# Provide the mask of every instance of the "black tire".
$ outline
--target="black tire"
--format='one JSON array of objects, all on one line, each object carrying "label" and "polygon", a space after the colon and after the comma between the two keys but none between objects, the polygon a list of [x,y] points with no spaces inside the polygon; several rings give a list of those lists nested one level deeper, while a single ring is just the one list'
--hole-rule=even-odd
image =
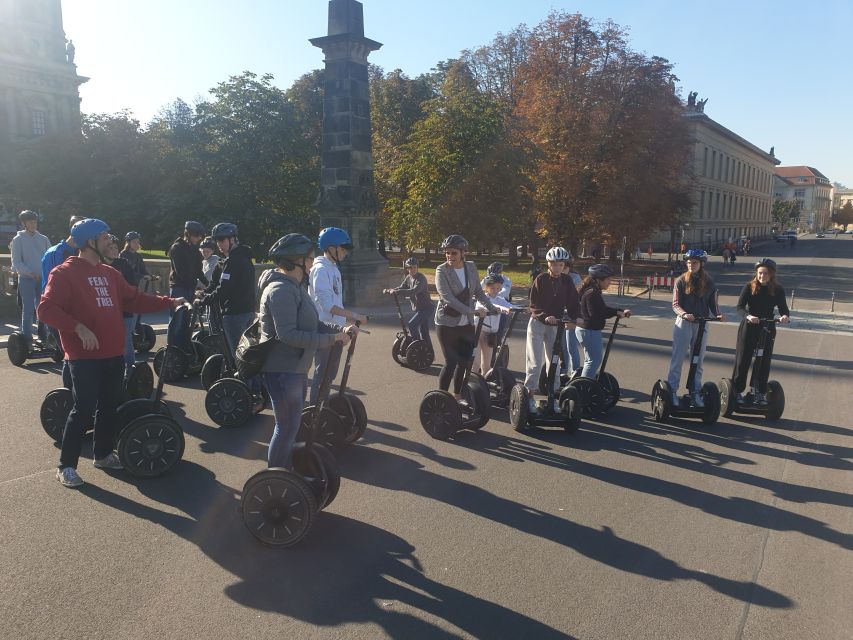
[{"label": "black tire", "polygon": [[137,362],[133,366],[130,374],[125,383],[125,389],[128,399],[149,398],[152,394],[154,387],[154,376],[151,367],[145,362]]},{"label": "black tire", "polygon": [[581,398],[577,389],[571,386],[565,386],[561,390],[559,398],[559,405],[564,415],[563,429],[567,433],[571,434],[576,432],[580,427],[583,408]]},{"label": "black tire", "polygon": [[297,474],[285,469],[272,468],[265,469],[249,478],[243,489],[241,503],[241,512],[244,523],[252,535],[264,544],[276,547],[290,547],[303,540],[312,527],[318,508],[314,493],[305,481]]},{"label": "black tire", "polygon": [[402,366],[406,366],[405,360],[403,358],[403,347],[404,343],[407,339],[405,335],[399,332],[392,346],[391,354],[395,362]]},{"label": "black tire", "polygon": [[568,375],[567,379],[567,383],[574,379],[578,377],[581,377],[582,369],[583,368],[576,368]]},{"label": "black tire", "polygon": [[701,393],[703,398],[704,408],[704,412],[702,418],[703,423],[709,425],[715,424],[719,419],[721,408],[720,392],[716,385],[712,382],[707,382],[702,385]]},{"label": "black tire", "polygon": [[45,396],[40,409],[40,420],[42,427],[45,432],[54,442],[61,443],[65,425],[68,417],[73,407],[73,394],[71,390],[66,388],[59,388],[51,391]]},{"label": "black tire", "polygon": [[490,418],[491,410],[491,400],[488,387],[482,377],[478,375],[471,374],[468,381],[467,389],[463,390],[463,398],[467,401],[472,408],[475,415],[479,417],[478,421],[472,425],[471,429],[478,430],[487,424]]},{"label": "black tire", "polygon": [[719,388],[720,402],[722,415],[728,418],[732,416],[736,408],[736,394],[732,380],[727,378],[720,379]]},{"label": "black tire", "polygon": [[137,353],[149,353],[156,343],[156,335],[152,326],[147,324],[140,324],[140,333],[134,335],[134,348]]},{"label": "black tire", "polygon": [[519,383],[514,386],[510,394],[509,405],[509,413],[510,421],[514,429],[518,432],[524,432],[528,430],[529,397],[529,393],[527,389],[523,384]]},{"label": "black tire", "polygon": [[295,445],[293,453],[293,467],[306,481],[314,493],[317,500],[318,510],[323,510],[333,502],[339,491],[341,478],[340,469],[336,459],[330,450],[321,444],[315,443],[309,447],[302,443]]},{"label": "black tire", "polygon": [[420,422],[427,433],[432,437],[439,440],[445,440],[461,428],[463,420],[463,414],[454,397],[445,391],[435,390],[427,393],[422,400],[419,410]]},{"label": "black tire", "polygon": [[672,407],[672,394],[670,385],[665,380],[658,380],[654,386],[651,395],[651,410],[653,415],[653,419],[657,422],[665,422],[671,413]]},{"label": "black tire", "polygon": [[[158,350],[155,355],[153,364],[155,373],[166,382],[175,382],[181,380],[186,374],[188,363],[188,358],[179,348],[172,346],[168,346]],[[163,366],[164,360],[167,366]],[[168,357],[165,356],[168,350]]]},{"label": "black tire", "polygon": [[126,471],[137,477],[150,478],[162,475],[170,470],[182,457],[185,445],[183,431],[174,419],[158,414],[148,414],[131,421],[122,431],[116,447],[119,457]]},{"label": "black tire", "polygon": [[421,340],[412,340],[409,344],[405,351],[405,354],[401,358],[407,367],[418,372],[423,371],[430,368],[434,360],[434,353],[430,344]]},{"label": "black tire", "polygon": [[785,406],[785,398],[784,391],[780,383],[774,380],[768,382],[766,395],[768,406],[766,418],[774,421],[780,419],[784,412]]},{"label": "black tire", "polygon": [[599,416],[607,410],[608,406],[608,398],[598,381],[589,378],[579,377],[571,381],[569,385],[577,389],[580,395],[583,408],[583,417],[594,418]]},{"label": "black tire", "polygon": [[214,383],[223,377],[225,366],[225,359],[223,355],[219,353],[215,353],[208,357],[201,369],[200,378],[202,386],[205,390],[209,390]]},{"label": "black tire", "polygon": [[[332,449],[340,448],[345,442],[348,429],[337,413],[324,406],[314,436],[313,441]],[[303,408],[300,426],[296,438],[296,442],[308,442],[309,434],[315,419],[316,406],[310,405]]]},{"label": "black tire", "polygon": [[341,444],[352,444],[360,439],[364,433],[367,425],[367,416],[365,407],[359,398],[351,394],[332,394],[326,404],[329,410],[338,415],[344,428],[344,436]]},{"label": "black tire", "polygon": [[7,354],[11,363],[15,366],[22,366],[27,360],[29,353],[29,347],[26,339],[22,333],[18,332],[13,332],[9,337],[7,343]]},{"label": "black tire", "polygon": [[165,405],[162,401],[156,402],[150,398],[131,399],[117,407],[115,434],[116,438],[119,438],[124,428],[133,421],[141,417],[152,414],[156,414],[170,416],[168,409],[162,410]]},{"label": "black tire", "polygon": [[608,400],[606,404],[606,410],[612,409],[618,402],[621,396],[621,391],[618,382],[614,376],[607,372],[599,373],[598,380],[599,382],[608,395]]},{"label": "black tire", "polygon": [[225,378],[215,382],[207,392],[205,399],[205,408],[209,417],[217,424],[225,428],[231,428],[242,426],[252,416],[253,400],[251,392],[248,387],[243,381],[232,378]]}]

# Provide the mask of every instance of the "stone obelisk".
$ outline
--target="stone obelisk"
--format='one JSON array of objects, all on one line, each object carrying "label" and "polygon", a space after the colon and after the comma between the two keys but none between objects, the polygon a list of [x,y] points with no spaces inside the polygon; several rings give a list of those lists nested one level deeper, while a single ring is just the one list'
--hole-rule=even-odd
[{"label": "stone obelisk", "polygon": [[328,36],[310,39],[311,44],[321,49],[325,56],[324,117],[323,122],[321,187],[317,205],[322,227],[336,226],[347,230],[352,237],[354,248],[352,255],[341,265],[344,283],[344,304],[362,306],[376,303],[387,284],[387,261],[377,252],[376,219],[378,204],[374,185],[370,109],[370,96],[368,86],[368,55],[383,45],[364,37],[363,5],[356,0],[330,0],[328,15]]}]

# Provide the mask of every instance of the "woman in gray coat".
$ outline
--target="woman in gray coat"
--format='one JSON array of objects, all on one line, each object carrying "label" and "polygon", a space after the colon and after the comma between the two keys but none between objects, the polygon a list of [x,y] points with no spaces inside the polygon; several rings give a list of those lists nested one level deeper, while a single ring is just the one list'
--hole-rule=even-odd
[{"label": "woman in gray coat", "polygon": [[[435,315],[436,333],[445,362],[439,377],[439,389],[449,391],[451,379],[454,385],[453,396],[460,401],[465,368],[472,359],[475,346],[474,333],[475,299],[480,301],[491,313],[503,311],[491,303],[481,288],[479,275],[474,262],[465,261],[465,253],[469,247],[467,242],[461,235],[452,235],[444,240],[440,248],[444,250],[447,260],[436,268],[435,285],[440,298]],[[484,316],[486,311],[481,309],[476,315]]]},{"label": "woman in gray coat", "polygon": [[265,273],[260,308],[262,339],[277,338],[278,342],[267,356],[262,368],[263,381],[269,393],[275,419],[275,428],[269,445],[268,467],[291,468],[293,446],[300,424],[307,384],[307,374],[318,348],[331,346],[336,342],[346,345],[350,338],[345,328],[320,322],[317,310],[307,291],[305,283],[312,264],[314,242],[301,234],[288,234],[277,241],[268,252],[277,269]]}]

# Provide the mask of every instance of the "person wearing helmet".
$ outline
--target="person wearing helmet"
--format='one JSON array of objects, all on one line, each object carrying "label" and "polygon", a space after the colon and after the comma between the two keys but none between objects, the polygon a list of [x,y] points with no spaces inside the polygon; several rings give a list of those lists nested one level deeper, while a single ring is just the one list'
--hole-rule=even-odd
[{"label": "person wearing helmet", "polygon": [[[108,237],[110,241],[104,253],[104,263],[118,271],[130,286],[137,287],[139,283],[138,277],[130,263],[119,255],[120,242],[117,236],[110,234]],[[135,363],[135,351],[133,343],[133,333],[135,329],[135,314],[126,311],[122,313],[125,330],[125,346],[124,350],[125,378],[130,372],[132,367]]]},{"label": "person wearing helmet", "polygon": [[[446,261],[436,268],[435,283],[439,298],[435,314],[436,330],[440,347],[445,360],[439,378],[439,389],[448,391],[453,380],[453,394],[457,401],[462,399],[461,393],[466,367],[473,358],[475,346],[474,315],[485,317],[486,313],[501,311],[487,297],[480,284],[480,279],[474,262],[464,260],[469,243],[460,235],[450,235],[443,241],[440,248],[445,252]],[[482,303],[485,309],[475,310],[474,299]]]},{"label": "person wearing helmet", "polygon": [[[560,246],[556,246],[549,249],[546,254],[547,268],[535,278],[529,292],[530,318],[527,329],[526,346],[526,366],[525,385],[529,392],[529,410],[535,414],[538,408],[534,395],[538,389],[538,383],[541,369],[548,363],[557,336],[559,323],[565,316],[571,320],[566,325],[566,329],[573,329],[575,320],[578,315],[578,294],[570,278],[563,273],[565,264],[570,255],[566,249]],[[559,389],[560,378],[554,375],[554,390]],[[559,411],[558,405],[555,410]]]},{"label": "person wearing helmet", "polygon": [[[485,282],[486,278],[490,275],[497,275],[502,279],[501,288],[498,295],[507,302],[511,304],[512,292],[512,280],[503,272],[503,264],[499,262],[493,262],[487,266],[487,275],[481,281],[481,287],[486,291]],[[507,329],[509,318],[507,315],[501,315],[499,319],[499,326],[496,338],[498,342],[502,339],[503,335]]]},{"label": "person wearing helmet", "polygon": [[202,267],[204,275],[208,278],[209,281],[212,280],[213,274],[219,262],[219,257],[216,253],[218,248],[215,240],[211,237],[207,237],[200,243],[200,250],[203,258]]},{"label": "person wearing helmet", "polygon": [[[761,319],[772,318],[777,308],[782,323],[788,323],[790,314],[784,289],[776,280],[777,266],[774,260],[766,258],[754,263],[755,274],[752,280],[743,287],[737,303],[737,313],[743,317],[738,330],[735,362],[732,376],[738,403],[745,403],[744,393],[753,355],[762,330],[760,323]],[[761,370],[754,372],[757,386],[749,391],[756,405],[763,406],[767,404],[766,397],[770,363],[776,332],[775,324],[770,324],[765,328],[769,333],[766,341]]]},{"label": "person wearing helmet", "polygon": [[116,409],[123,395],[125,333],[122,318],[124,312],[153,312],[186,303],[183,298],[176,299],[146,294],[128,284],[116,270],[101,262],[110,250],[109,226],[99,219],[85,219],[72,226],[71,235],[80,255],[70,257],[50,273],[45,291],[38,309],[39,318],[59,331],[72,381],[74,404],[64,427],[60,458],[56,477],[63,486],[76,487],[83,484],[76,470],[80,456],[84,431],[94,414],[94,463],[97,468],[121,469],[122,465],[113,450]]},{"label": "person wearing helmet", "polygon": [[150,279],[151,277],[147,270],[146,266],[142,257],[139,252],[141,248],[141,234],[135,231],[131,231],[125,234],[125,242],[124,247],[119,256],[121,258],[129,263],[135,275],[135,279],[137,283]]},{"label": "person wearing helmet", "polygon": [[[310,269],[308,291],[318,311],[320,320],[328,324],[343,325],[348,321],[366,323],[368,317],[344,308],[343,302],[342,278],[339,265],[353,248],[350,236],[345,230],[334,227],[322,229],[318,237],[318,246],[323,255],[314,260],[313,265]],[[319,393],[322,380],[328,367],[333,380],[338,371],[340,359],[340,351],[327,347],[318,348],[315,358],[315,367],[310,392],[310,404],[316,405],[318,400],[325,400],[327,396],[319,399]]]},{"label": "person wearing helmet", "polygon": [[584,363],[581,376],[596,379],[603,359],[602,331],[607,319],[616,316],[620,318],[630,317],[631,313],[628,309],[621,310],[610,307],[604,302],[603,292],[608,290],[614,273],[608,264],[596,264],[589,267],[587,276],[584,280],[580,292],[580,313],[575,331],[579,342],[584,349]]},{"label": "person wearing helmet", "polygon": [[395,288],[383,290],[383,294],[391,295],[395,294],[406,297],[410,300],[411,308],[415,312],[408,322],[409,331],[413,339],[425,341],[431,345],[429,329],[431,318],[434,314],[434,307],[429,292],[426,276],[419,272],[418,260],[412,256],[404,261],[404,268],[407,274],[401,284]]},{"label": "person wearing helmet", "polygon": [[69,257],[77,254],[77,248],[71,235],[70,232],[75,223],[84,219],[84,217],[74,215],[70,217],[69,224],[69,236],[65,239],[47,249],[41,259],[42,287],[46,286],[49,274],[55,267],[62,263]]},{"label": "person wearing helmet", "polygon": [[206,233],[202,224],[196,221],[186,221],[183,235],[175,240],[171,246],[168,253],[171,265],[169,277],[170,289],[170,297],[182,297],[192,301],[195,295],[196,285],[199,280],[206,286],[209,282],[203,272],[201,255],[198,246]]},{"label": "person wearing helmet", "polygon": [[[561,368],[561,374],[568,375],[572,370],[580,365],[580,354],[579,345],[576,334],[573,328],[565,332],[565,338],[563,348]],[[582,282],[581,276],[574,270],[572,253],[570,251],[564,267],[563,273],[570,278],[576,291],[580,289]]]},{"label": "person wearing helmet", "polygon": [[314,258],[314,243],[304,235],[292,233],[284,236],[274,243],[269,251],[269,257],[276,267],[265,273],[260,302],[260,319],[262,339],[276,338],[277,342],[264,361],[261,376],[270,396],[275,424],[268,451],[268,467],[292,468],[293,445],[300,426],[309,372],[317,350],[321,348],[331,348],[336,342],[345,345],[350,341],[348,329],[321,321],[318,311],[305,286]]},{"label": "person wearing helmet", "polygon": [[[687,271],[678,278],[673,289],[672,308],[676,315],[673,332],[671,361],[667,380],[673,391],[673,406],[678,406],[679,400],[678,392],[684,360],[691,354],[698,334],[699,326],[694,320],[698,317],[715,317],[723,319],[718,300],[719,294],[716,286],[705,269],[707,254],[702,250],[691,249],[685,252]],[[704,407],[704,402],[701,394],[703,366],[709,328],[705,328],[694,380],[694,388],[690,390],[692,401],[696,407]]]},{"label": "person wearing helmet", "polygon": [[[43,284],[42,279],[41,258],[50,247],[50,240],[38,231],[38,214],[32,211],[26,210],[19,213],[19,220],[23,228],[13,238],[10,243],[12,271],[18,275],[18,292],[21,302],[21,330],[27,342],[31,347],[33,338],[33,318]],[[44,340],[45,336],[44,326],[39,324],[39,338]]]},{"label": "person wearing helmet", "polygon": [[[504,283],[502,276],[498,273],[491,273],[481,280],[481,284],[488,299],[493,305],[502,311],[500,316],[488,316],[476,319],[478,323],[483,323],[483,328],[481,332],[478,346],[480,357],[480,374],[486,376],[491,368],[492,354],[501,336],[501,326],[508,316],[504,309],[511,310],[517,308],[504,298],[501,293]],[[475,311],[483,311],[487,308],[479,300],[475,307]]]}]

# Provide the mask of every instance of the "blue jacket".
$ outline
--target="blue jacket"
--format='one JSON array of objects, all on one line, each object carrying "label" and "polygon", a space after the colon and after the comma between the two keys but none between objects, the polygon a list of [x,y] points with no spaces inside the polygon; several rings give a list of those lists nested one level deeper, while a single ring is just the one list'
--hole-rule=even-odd
[{"label": "blue jacket", "polygon": [[53,268],[63,263],[69,256],[76,255],[77,250],[69,245],[64,240],[59,243],[47,249],[41,259],[42,281],[42,287],[46,286],[49,275]]}]

